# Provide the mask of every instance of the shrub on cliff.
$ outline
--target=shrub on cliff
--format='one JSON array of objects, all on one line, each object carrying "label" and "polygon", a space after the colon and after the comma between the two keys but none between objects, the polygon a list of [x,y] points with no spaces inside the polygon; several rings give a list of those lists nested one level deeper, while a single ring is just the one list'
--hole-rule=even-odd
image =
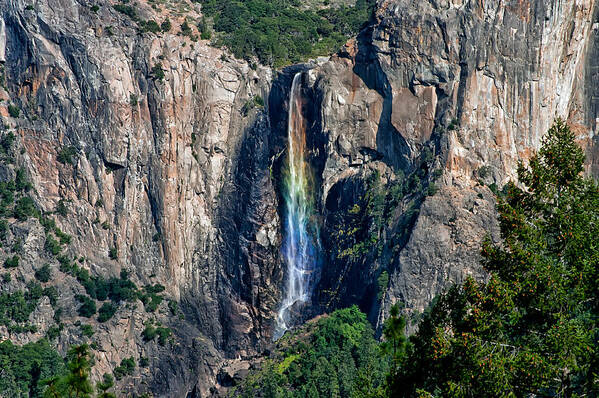
[{"label": "shrub on cliff", "polygon": [[135,361],[133,357],[129,357],[122,360],[120,365],[115,368],[113,372],[116,379],[120,380],[124,377],[130,375],[134,372],[136,365]]},{"label": "shrub on cliff", "polygon": [[36,270],[34,274],[35,278],[39,281],[43,283],[47,282],[51,279],[52,273],[49,264],[44,264],[44,265]]},{"label": "shrub on cliff", "polygon": [[14,217],[21,221],[26,221],[29,217],[33,217],[39,214],[35,206],[35,204],[31,198],[27,196],[18,199],[15,204],[14,211]]},{"label": "shrub on cliff", "polygon": [[15,268],[19,266],[19,261],[20,259],[18,255],[13,255],[15,256],[9,257],[4,261],[4,268]]},{"label": "shrub on cliff", "polygon": [[10,104],[8,106],[8,112],[10,116],[14,118],[18,118],[20,114],[20,108],[14,105]]},{"label": "shrub on cliff", "polygon": [[96,305],[94,301],[87,296],[81,295],[77,295],[76,298],[81,304],[79,308],[78,307],[78,312],[79,316],[90,318],[96,313]]},{"label": "shrub on cliff", "polygon": [[68,146],[61,148],[61,149],[58,154],[57,159],[60,163],[65,164],[69,164],[73,165],[76,162],[77,158],[77,151],[76,147],[72,146]]},{"label": "shrub on cliff", "polygon": [[159,62],[152,67],[151,72],[152,77],[156,80],[162,81],[164,79],[165,75],[163,68],[162,70],[162,66]]},{"label": "shrub on cliff", "polygon": [[111,303],[104,303],[100,308],[98,311],[99,316],[98,317],[98,321],[102,323],[107,321],[113,317],[117,310],[117,306]]},{"label": "shrub on cliff", "polygon": [[165,33],[170,31],[172,27],[172,25],[169,19],[167,18],[166,20],[161,23],[161,28],[162,32],[166,32]]}]

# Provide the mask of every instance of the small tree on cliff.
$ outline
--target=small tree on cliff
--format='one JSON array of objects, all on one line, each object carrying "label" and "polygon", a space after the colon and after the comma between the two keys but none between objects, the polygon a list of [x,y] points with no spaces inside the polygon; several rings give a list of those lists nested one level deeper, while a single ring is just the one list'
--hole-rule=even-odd
[{"label": "small tree on cliff", "polygon": [[42,382],[47,386],[43,393],[44,398],[63,398],[67,397],[86,398],[91,398],[93,392],[93,388],[89,379],[89,375],[91,368],[92,362],[88,344],[83,344],[69,348],[67,355],[69,373],[62,377],[53,377]]},{"label": "small tree on cliff", "polygon": [[418,332],[413,338],[409,354],[400,373],[391,384],[392,396],[446,396],[461,397],[490,396],[597,396],[598,386],[599,232],[599,188],[593,180],[582,176],[584,157],[582,150],[576,145],[573,134],[563,121],[557,120],[548,132],[537,155],[533,156],[527,167],[520,165],[518,175],[521,186],[509,182],[506,196],[497,198],[502,244],[494,244],[488,238],[482,246],[483,264],[490,274],[488,283],[478,283],[471,279],[442,295],[421,324]]},{"label": "small tree on cliff", "polygon": [[66,356],[69,359],[68,368],[70,372],[67,376],[66,382],[68,394],[69,397],[73,396],[79,398],[90,398],[93,391],[93,388],[89,379],[89,373],[91,369],[91,363],[89,350],[89,346],[87,344],[83,344],[71,348]]}]

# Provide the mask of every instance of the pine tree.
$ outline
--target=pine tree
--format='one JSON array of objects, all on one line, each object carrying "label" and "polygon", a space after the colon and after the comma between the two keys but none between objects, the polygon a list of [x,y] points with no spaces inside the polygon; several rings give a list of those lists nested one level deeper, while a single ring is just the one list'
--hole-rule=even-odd
[{"label": "pine tree", "polygon": [[409,350],[409,355],[397,377],[392,380],[391,389],[396,396],[432,395],[437,396],[550,396],[565,397],[597,395],[598,332],[597,317],[599,306],[599,188],[593,180],[582,176],[584,157],[582,150],[576,145],[574,135],[563,121],[557,120],[543,140],[541,150],[530,159],[528,166],[520,165],[518,169],[519,185],[508,183],[505,196],[497,198],[502,242],[498,244],[486,239],[482,248],[483,264],[490,274],[489,281],[482,283],[469,279],[462,286],[455,286],[441,296],[423,320]]},{"label": "pine tree", "polygon": [[114,379],[112,375],[107,373],[106,372],[103,376],[103,381],[96,384],[96,387],[99,392],[98,398],[116,398],[115,394],[112,393],[107,391],[108,390],[114,386]]},{"label": "pine tree", "polygon": [[55,376],[42,381],[42,384],[46,386],[43,395],[44,398],[62,398],[64,394],[62,393],[63,387],[61,384],[61,377]]},{"label": "pine tree", "polygon": [[69,359],[68,368],[70,372],[66,379],[67,391],[69,397],[84,398],[90,398],[93,391],[93,388],[89,379],[89,374],[91,366],[89,347],[87,344],[83,344],[70,348],[67,357]]},{"label": "pine tree", "polygon": [[405,333],[405,319],[399,315],[400,311],[398,304],[394,304],[390,310],[390,316],[384,324],[383,335],[385,339],[381,346],[382,349],[391,359],[390,375],[393,379],[397,375],[402,361],[405,355],[406,342]]}]

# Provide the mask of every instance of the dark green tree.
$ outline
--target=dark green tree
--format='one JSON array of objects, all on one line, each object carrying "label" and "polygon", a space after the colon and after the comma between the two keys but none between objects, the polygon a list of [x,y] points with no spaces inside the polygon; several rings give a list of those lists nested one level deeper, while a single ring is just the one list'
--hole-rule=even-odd
[{"label": "dark green tree", "polygon": [[401,363],[405,357],[406,347],[405,327],[406,325],[405,320],[406,319],[400,316],[400,309],[398,304],[394,304],[390,310],[390,317],[385,322],[383,330],[383,335],[385,340],[381,345],[382,350],[390,359],[390,377],[394,378],[397,376]]},{"label": "dark green tree", "polygon": [[107,391],[114,386],[114,379],[112,375],[106,373],[103,375],[103,379],[102,381],[97,383],[96,387],[99,391],[98,398],[116,398],[116,395],[113,393]]},{"label": "dark green tree", "polygon": [[66,377],[66,382],[68,397],[85,398],[90,398],[93,391],[92,385],[89,379],[89,375],[91,368],[91,358],[88,344],[82,344],[69,349],[67,356],[69,373]]},{"label": "dark green tree", "polygon": [[497,197],[502,242],[494,243],[486,239],[482,247],[483,263],[490,276],[487,282],[482,283],[469,279],[463,284],[452,288],[440,297],[425,317],[411,343],[408,357],[397,377],[392,380],[390,389],[393,396],[443,396],[460,397],[551,396],[555,397],[598,396],[598,331],[597,327],[599,258],[599,188],[593,180],[582,176],[584,157],[582,150],[576,145],[574,135],[563,121],[557,120],[543,139],[540,151],[530,159],[528,166],[520,165],[518,169],[519,184],[508,183],[505,196]]}]

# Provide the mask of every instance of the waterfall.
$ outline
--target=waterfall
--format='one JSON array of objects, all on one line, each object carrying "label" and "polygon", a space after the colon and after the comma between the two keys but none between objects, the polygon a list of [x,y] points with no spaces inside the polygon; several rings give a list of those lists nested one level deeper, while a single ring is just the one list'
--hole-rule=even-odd
[{"label": "waterfall", "polygon": [[306,160],[306,122],[302,112],[303,99],[301,95],[301,73],[297,73],[293,79],[289,100],[288,121],[288,147],[286,163],[284,171],[284,236],[282,252],[287,271],[286,276],[286,289],[283,301],[277,315],[276,322],[275,339],[281,337],[290,326],[292,320],[291,311],[296,303],[303,303],[309,300],[318,269],[316,229],[313,220],[313,204],[310,167]]}]

